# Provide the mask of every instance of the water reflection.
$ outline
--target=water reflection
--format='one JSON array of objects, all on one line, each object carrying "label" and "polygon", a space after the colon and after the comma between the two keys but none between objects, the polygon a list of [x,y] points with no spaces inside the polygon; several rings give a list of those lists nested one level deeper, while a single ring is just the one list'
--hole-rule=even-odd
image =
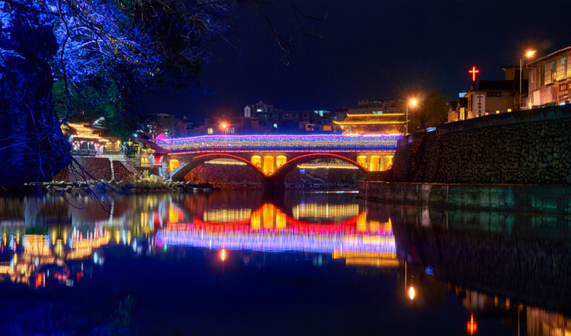
[{"label": "water reflection", "polygon": [[136,195],[109,200],[102,204],[81,198],[0,199],[0,279],[40,289],[54,285],[62,288],[88,282],[103,266],[115,247],[121,247],[132,257],[178,258],[187,249],[201,250],[214,268],[221,264],[228,269],[234,263],[260,266],[262,259],[282,258],[288,262],[309,261],[315,266],[346,267],[362,275],[388,276],[398,282],[396,289],[400,302],[415,309],[436,309],[444,305],[447,290],[460,300],[467,314],[461,325],[470,334],[476,334],[486,327],[486,318],[494,318],[525,329],[528,335],[571,335],[571,318],[550,309],[569,312],[569,260],[568,221],[540,216],[429,210],[415,207],[364,204],[352,195],[324,194],[295,194],[269,201],[260,194],[213,193],[192,195]]},{"label": "water reflection", "polygon": [[[187,246],[212,249],[222,249],[221,259],[226,259],[228,250],[243,250],[267,252],[306,252],[331,254],[332,259],[344,259],[347,266],[395,267],[399,265],[391,221],[368,220],[365,212],[354,199],[349,203],[320,203],[300,201],[296,204],[277,205],[270,202],[260,202],[261,197],[249,197],[254,201],[248,202],[224,194],[187,197],[180,195],[155,195],[127,197],[103,204],[82,199],[65,200],[61,198],[2,200],[1,243],[2,255],[5,260],[0,261],[0,276],[8,278],[13,282],[29,284],[36,287],[45,286],[45,279],[57,273],[59,282],[71,286],[84,277],[83,264],[71,272],[69,264],[75,261],[89,261],[90,265],[102,265],[104,260],[103,247],[107,245],[129,245],[137,253],[143,253],[140,241],[148,246],[147,254],[166,252],[168,246]],[[57,266],[59,270],[50,272],[50,266]]]}]

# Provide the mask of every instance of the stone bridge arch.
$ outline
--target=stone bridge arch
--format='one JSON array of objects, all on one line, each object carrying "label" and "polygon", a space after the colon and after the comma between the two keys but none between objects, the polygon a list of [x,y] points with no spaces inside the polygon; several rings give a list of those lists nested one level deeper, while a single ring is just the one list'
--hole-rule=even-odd
[{"label": "stone bridge arch", "polygon": [[311,153],[309,154],[304,154],[297,156],[293,157],[289,160],[283,165],[278,168],[271,176],[266,176],[266,178],[271,178],[272,181],[271,184],[276,187],[281,187],[284,183],[286,175],[294,169],[300,164],[305,163],[317,159],[324,158],[328,159],[332,158],[339,159],[343,161],[347,162],[355,166],[365,173],[369,172],[367,168],[361,165],[354,160],[346,156],[338,154],[332,153]]},{"label": "stone bridge arch", "polygon": [[171,172],[171,177],[172,181],[184,181],[184,177],[191,171],[195,168],[203,164],[207,161],[219,158],[228,158],[233,159],[244,162],[248,165],[255,168],[261,175],[265,177],[267,176],[259,167],[254,164],[249,160],[243,157],[227,153],[207,153],[205,154],[201,154],[191,157],[190,160],[180,164],[178,168]]}]

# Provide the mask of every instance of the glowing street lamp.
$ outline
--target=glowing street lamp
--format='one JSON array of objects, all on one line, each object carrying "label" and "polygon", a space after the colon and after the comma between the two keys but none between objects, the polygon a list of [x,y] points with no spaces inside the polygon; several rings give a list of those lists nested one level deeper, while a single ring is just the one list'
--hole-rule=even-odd
[{"label": "glowing street lamp", "polygon": [[418,103],[418,101],[417,100],[413,98],[406,102],[406,113],[405,132],[407,136],[410,133],[408,132],[409,116],[408,112],[409,104],[413,109]]},{"label": "glowing street lamp", "polygon": [[535,50],[529,50],[521,57],[520,58],[520,79],[519,84],[520,82],[520,86],[519,95],[520,93],[519,100],[519,109],[521,110],[525,109],[524,108],[522,101],[523,94],[522,89],[522,83],[523,61],[525,57],[529,58],[533,56],[535,54]]}]

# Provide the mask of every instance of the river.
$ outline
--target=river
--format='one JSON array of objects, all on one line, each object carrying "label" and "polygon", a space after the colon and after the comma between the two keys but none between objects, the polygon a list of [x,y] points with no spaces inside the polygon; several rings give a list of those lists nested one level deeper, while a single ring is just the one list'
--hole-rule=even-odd
[{"label": "river", "polygon": [[122,195],[97,201],[79,196],[32,198],[0,198],[0,334],[249,335],[559,335],[571,335],[571,229],[567,218],[505,213],[430,210],[411,206],[366,203],[351,191],[288,192],[265,196],[260,192],[220,192],[189,194]]}]

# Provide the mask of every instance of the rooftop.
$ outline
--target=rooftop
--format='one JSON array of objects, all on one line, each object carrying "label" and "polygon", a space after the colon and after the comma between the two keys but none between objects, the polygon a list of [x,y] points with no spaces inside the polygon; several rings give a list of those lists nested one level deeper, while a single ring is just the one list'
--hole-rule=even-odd
[{"label": "rooftop", "polygon": [[480,80],[479,86],[478,90],[503,90],[508,91],[512,90],[514,82],[513,80]]},{"label": "rooftop", "polygon": [[351,124],[355,125],[360,124],[404,124],[404,113],[385,113],[383,114],[347,114],[346,118],[342,121],[334,121],[335,124],[343,125],[347,124]]},{"label": "rooftop", "polygon": [[546,56],[536,59],[526,64],[526,67],[537,63],[549,58],[565,52],[571,50],[571,46],[569,47],[568,47],[561,49],[549,54]]}]

